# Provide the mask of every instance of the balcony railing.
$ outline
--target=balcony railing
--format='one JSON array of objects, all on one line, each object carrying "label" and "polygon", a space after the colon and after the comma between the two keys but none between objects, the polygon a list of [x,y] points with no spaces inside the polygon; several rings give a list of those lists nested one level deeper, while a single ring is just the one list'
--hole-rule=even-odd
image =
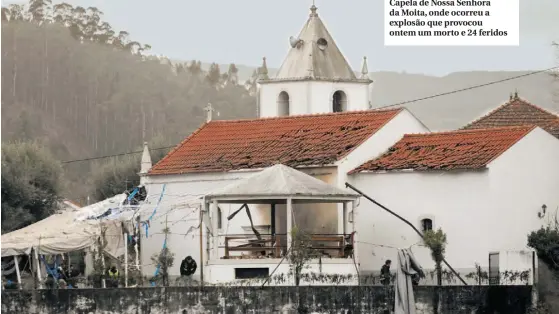
[{"label": "balcony railing", "polygon": [[[273,258],[281,258],[285,253],[287,249],[287,238],[286,234],[261,234],[260,240],[254,235],[230,235],[224,236],[224,245],[219,247],[224,250],[224,256],[220,257],[222,259],[250,259]],[[316,250],[319,256],[329,258],[349,258],[353,252],[353,239],[351,234],[311,234],[311,249]],[[241,254],[234,254],[239,251]]]}]

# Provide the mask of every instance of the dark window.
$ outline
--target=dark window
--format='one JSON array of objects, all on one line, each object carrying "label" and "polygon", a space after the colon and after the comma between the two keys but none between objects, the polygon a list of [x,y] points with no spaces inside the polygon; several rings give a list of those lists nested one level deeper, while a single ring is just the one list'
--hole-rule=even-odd
[{"label": "dark window", "polygon": [[235,278],[238,279],[248,279],[261,278],[265,278],[269,276],[269,268],[235,268]]},{"label": "dark window", "polygon": [[425,218],[427,219],[422,219],[421,222],[422,231],[425,232],[431,230],[433,230],[433,223],[431,219]]},{"label": "dark window", "polygon": [[283,91],[279,94],[277,102],[278,108],[278,116],[289,116],[290,112],[290,98],[288,93],[284,91]]},{"label": "dark window", "polygon": [[333,103],[332,104],[333,112],[343,112],[347,110],[347,98],[346,94],[342,91],[336,91],[333,95],[332,101]]},{"label": "dark window", "polygon": [[499,253],[490,253],[489,256],[489,275],[488,273],[489,280],[489,284],[492,285],[499,285],[500,278],[499,273],[500,273],[499,266]]}]

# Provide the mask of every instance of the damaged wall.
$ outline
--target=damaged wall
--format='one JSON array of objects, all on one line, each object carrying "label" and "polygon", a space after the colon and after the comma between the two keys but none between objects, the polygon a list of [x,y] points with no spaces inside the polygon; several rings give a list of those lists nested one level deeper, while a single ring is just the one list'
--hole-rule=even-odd
[{"label": "damaged wall", "polygon": [[[2,291],[2,314],[14,313],[69,314],[119,314],[216,313],[295,313],[298,302],[310,313],[339,313],[350,309],[352,313],[381,313],[385,303],[393,304],[394,293],[391,287],[386,288],[379,286],[356,286],[348,287],[338,286],[316,287],[267,287],[263,289],[256,287],[206,287],[201,289],[196,287],[139,288],[117,289],[91,289]],[[531,298],[531,286],[462,287],[441,287],[442,300],[439,314],[453,313],[451,314],[470,313],[480,310],[487,313],[501,313],[516,314],[527,313]],[[426,286],[416,287],[416,298],[417,314],[433,313],[433,298],[436,287]]]}]

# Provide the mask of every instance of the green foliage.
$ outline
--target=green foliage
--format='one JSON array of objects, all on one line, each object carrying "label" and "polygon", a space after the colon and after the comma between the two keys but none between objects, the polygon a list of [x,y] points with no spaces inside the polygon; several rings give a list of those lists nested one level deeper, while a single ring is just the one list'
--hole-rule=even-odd
[{"label": "green foliage", "polygon": [[[119,159],[115,158],[106,162],[97,169],[93,177],[94,195],[95,200],[100,201],[118,194],[122,193],[126,190],[130,190],[141,182],[139,177],[141,158],[141,154],[132,156],[126,156]],[[169,146],[166,141],[162,136],[156,136],[148,143],[148,147],[155,148],[149,152],[152,159],[152,163],[155,164],[166,155],[169,149],[156,149]],[[141,148],[137,148],[136,151],[141,151]]]},{"label": "green foliage", "polygon": [[543,227],[536,231],[531,232],[528,236],[528,246],[529,246],[535,249],[539,257],[549,265],[556,268],[559,267],[559,260],[557,255],[552,251],[559,249],[559,230],[557,227],[547,226],[548,227]]},{"label": "green foliage", "polygon": [[2,233],[13,231],[45,218],[55,212],[61,199],[60,194],[63,184],[61,166],[44,147],[35,142],[14,142],[2,144],[1,189],[2,196],[1,203],[1,214],[2,220],[1,227]]},{"label": "green foliage", "polygon": [[437,231],[429,230],[424,234],[424,242],[427,247],[431,250],[431,255],[433,259],[437,263],[443,262],[447,242],[446,235],[440,228]]},{"label": "green foliage", "polygon": [[447,242],[446,235],[440,227],[437,231],[429,230],[424,233],[424,237],[423,239],[426,246],[430,249],[432,258],[435,262],[436,271],[437,275],[437,281],[439,286],[442,285],[443,276],[442,263],[444,259],[445,251]]},{"label": "green foliage", "polygon": [[111,161],[106,163],[98,169],[93,178],[95,189],[94,200],[100,201],[118,194],[122,193],[126,190],[130,190],[139,184],[140,180],[138,173],[140,169],[140,158],[136,157],[132,157],[123,159]]},{"label": "green foliage", "polygon": [[150,258],[155,265],[159,265],[160,267],[159,273],[150,280],[164,286],[169,286],[169,269],[173,266],[175,254],[170,251],[167,247],[164,247],[159,254],[155,254]]},{"label": "green foliage", "polygon": [[294,276],[295,280],[295,285],[298,286],[302,277],[302,271],[307,267],[307,263],[312,259],[317,257],[316,251],[312,249],[312,238],[310,234],[294,226],[291,231],[291,248],[288,254],[288,260],[290,263],[290,274]]},{"label": "green foliage", "polygon": [[[137,42],[125,31],[114,28],[104,20],[102,11],[94,7],[85,8],[64,3],[51,3],[47,0],[33,0],[28,10],[24,5],[11,5],[2,8],[2,115],[2,141],[30,138],[41,138],[60,161],[116,154],[135,150],[148,140],[163,134],[170,145],[177,143],[205,122],[205,112],[201,109],[210,102],[220,114],[219,119],[247,118],[255,116],[255,98],[241,85],[224,83],[225,77],[219,76],[219,66],[214,65],[209,73],[205,73],[200,60],[177,64],[166,58],[148,55],[149,45]],[[93,162],[64,164],[65,175],[73,181],[65,195],[84,204],[85,197],[94,189],[91,178],[98,170]],[[18,119],[22,111],[27,111],[28,118]],[[234,72],[237,66],[231,66]]]},{"label": "green foliage", "polygon": [[549,216],[553,213],[547,212],[547,205],[542,205],[542,211],[537,214],[540,219],[544,219],[548,218],[547,226],[542,226],[539,230],[533,231],[527,237],[528,246],[535,249],[540,259],[553,268],[559,269],[559,222],[557,214],[558,214],[559,208],[554,212],[552,217]]}]

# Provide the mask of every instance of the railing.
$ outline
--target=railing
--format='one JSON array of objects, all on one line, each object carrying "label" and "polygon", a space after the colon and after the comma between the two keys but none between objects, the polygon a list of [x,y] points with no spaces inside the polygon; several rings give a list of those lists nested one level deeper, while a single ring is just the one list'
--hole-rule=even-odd
[{"label": "railing", "polygon": [[[229,235],[224,237],[224,246],[220,246],[220,249],[224,249],[224,256],[219,258],[226,259],[242,259],[281,258],[285,253],[287,249],[287,239],[286,234],[261,234],[260,239],[253,235]],[[317,251],[322,257],[333,258],[345,258],[350,257],[353,252],[353,239],[350,234],[343,235],[341,234],[311,234],[311,248]],[[241,255],[230,254],[234,252],[241,252]],[[241,244],[235,245],[234,242],[245,242]],[[242,253],[249,253],[247,255]]]}]

